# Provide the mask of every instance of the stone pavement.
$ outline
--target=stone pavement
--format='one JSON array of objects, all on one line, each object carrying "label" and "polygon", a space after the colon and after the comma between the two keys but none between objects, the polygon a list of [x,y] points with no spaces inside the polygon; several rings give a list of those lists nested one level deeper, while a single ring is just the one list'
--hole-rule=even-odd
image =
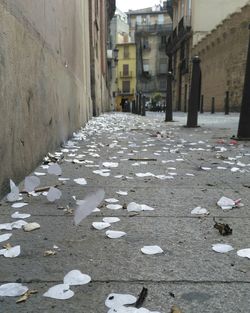
[{"label": "stone pavement", "polygon": [[[104,302],[110,293],[130,294],[137,297],[143,286],[149,289],[143,307],[151,311],[141,310],[137,312],[152,312],[169,313],[175,303],[183,313],[227,313],[250,312],[250,259],[237,256],[237,250],[250,247],[250,209],[250,144],[246,142],[232,142],[229,137],[237,131],[238,114],[227,116],[206,114],[201,117],[201,128],[189,129],[182,127],[186,120],[184,113],[175,115],[176,122],[163,123],[164,114],[150,113],[146,117],[117,113],[95,118],[63,148],[57,149],[64,154],[61,177],[71,178],[63,183],[54,175],[39,176],[42,186],[53,186],[58,184],[63,196],[54,202],[49,202],[45,195],[31,196],[23,195],[23,200],[29,204],[20,209],[11,208],[12,204],[2,199],[0,209],[0,223],[14,222],[11,216],[15,211],[32,214],[26,221],[39,223],[41,228],[31,232],[16,229],[12,230],[12,237],[2,244],[21,245],[21,254],[15,258],[0,257],[0,285],[12,282],[18,282],[39,293],[31,295],[26,302],[16,304],[17,297],[0,297],[0,313],[23,312],[80,313],[105,313],[109,311]],[[124,208],[116,210],[107,209],[105,201],[99,206],[101,212],[93,212],[77,226],[73,225],[73,209],[77,207],[74,198],[82,199],[98,188],[105,189],[105,198],[116,198]],[[57,300],[42,296],[52,286],[62,283],[65,274],[75,269],[91,276],[92,280],[89,284],[70,287],[76,294],[68,300]],[[120,221],[111,225],[110,229],[127,232],[125,236],[118,239],[108,239],[104,230],[94,230],[91,222],[101,222],[103,218],[110,216],[119,217]],[[241,198],[245,206],[224,211],[215,204],[223,195],[233,199]],[[228,223],[233,230],[232,235],[223,237],[214,226],[213,218],[222,223]],[[153,207],[155,211],[128,212],[126,207],[131,201]],[[148,245],[159,245],[163,250],[162,254],[146,255],[141,252],[141,248]],[[235,249],[227,253],[218,253],[212,250],[212,245],[218,243],[228,243]],[[118,163],[118,167],[110,168],[106,178],[92,171],[104,169],[103,162]],[[198,206],[205,208],[211,213],[206,216],[191,215],[191,210]],[[76,184],[74,178],[86,178],[87,185]],[[44,256],[46,250],[54,250],[56,255]],[[128,195],[117,195],[118,190],[127,191]],[[48,172],[39,166],[35,172]],[[157,160],[143,162],[144,158]],[[11,231],[1,230],[0,235]],[[20,190],[24,189],[21,182]]]}]

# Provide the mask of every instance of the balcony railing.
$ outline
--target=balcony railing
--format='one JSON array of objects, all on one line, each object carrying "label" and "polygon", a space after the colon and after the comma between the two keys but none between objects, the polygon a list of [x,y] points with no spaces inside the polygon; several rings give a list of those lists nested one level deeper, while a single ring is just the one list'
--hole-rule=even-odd
[{"label": "balcony railing", "polygon": [[132,78],[133,76],[133,72],[131,71],[129,72],[120,72],[120,78]]},{"label": "balcony railing", "polygon": [[122,90],[118,89],[116,94],[119,96],[123,96],[134,95],[135,91],[134,89],[124,90]]},{"label": "balcony railing", "polygon": [[157,24],[157,23],[152,25],[146,24],[136,24],[135,31],[137,33],[144,33],[142,32],[149,33],[161,32],[164,33],[171,32],[172,30],[172,23],[166,24]]}]

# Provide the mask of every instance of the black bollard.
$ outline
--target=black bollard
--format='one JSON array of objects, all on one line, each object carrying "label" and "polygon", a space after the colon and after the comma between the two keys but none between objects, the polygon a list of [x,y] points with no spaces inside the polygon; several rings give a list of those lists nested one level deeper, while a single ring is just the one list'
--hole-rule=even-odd
[{"label": "black bollard", "polygon": [[192,75],[191,84],[190,94],[188,106],[188,110],[187,123],[186,127],[197,127],[198,117],[198,111],[200,99],[200,93],[201,87],[200,89],[201,79],[200,58],[197,56],[195,56],[192,61],[193,63]]},{"label": "black bollard", "polygon": [[212,97],[211,108],[211,114],[214,114],[215,112],[215,97]]},{"label": "black bollard", "polygon": [[169,122],[173,121],[173,117],[172,100],[172,85],[173,75],[171,71],[169,71],[167,75],[167,86],[166,101],[165,118],[165,122]]},{"label": "black bollard", "polygon": [[[239,123],[238,131],[238,135],[237,135],[239,139],[250,140],[250,36],[249,38],[248,51],[247,55],[247,59],[245,77],[242,100],[240,116]],[[250,30],[250,26],[249,24],[249,28]]]},{"label": "black bollard", "polygon": [[146,100],[146,97],[144,96],[142,96],[142,106],[141,115],[144,116],[146,115],[145,110],[145,106],[146,102],[145,104]]},{"label": "black bollard", "polygon": [[225,98],[225,108],[224,106],[225,111],[225,115],[229,115],[229,93],[227,90]]},{"label": "black bollard", "polygon": [[140,115],[141,115],[142,101],[142,96],[140,91],[139,93],[139,100],[138,105],[139,103],[138,107],[138,111],[137,114]]},{"label": "black bollard", "polygon": [[138,114],[139,102],[139,94],[137,93],[136,97],[135,110],[135,114]]},{"label": "black bollard", "polygon": [[200,113],[203,114],[204,112],[204,95],[201,95],[200,109]]}]

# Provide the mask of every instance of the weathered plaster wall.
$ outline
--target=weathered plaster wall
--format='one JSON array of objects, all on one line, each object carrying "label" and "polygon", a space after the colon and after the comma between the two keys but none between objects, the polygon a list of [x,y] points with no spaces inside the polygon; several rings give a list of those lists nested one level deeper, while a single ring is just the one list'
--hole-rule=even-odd
[{"label": "weathered plaster wall", "polygon": [[0,0],[0,106],[1,110],[0,119],[0,193],[6,192],[9,178],[19,181],[35,167],[47,152],[54,149],[68,138],[72,132],[84,124],[92,114],[90,90],[89,37],[88,1],[73,0],[69,1],[65,0]]}]

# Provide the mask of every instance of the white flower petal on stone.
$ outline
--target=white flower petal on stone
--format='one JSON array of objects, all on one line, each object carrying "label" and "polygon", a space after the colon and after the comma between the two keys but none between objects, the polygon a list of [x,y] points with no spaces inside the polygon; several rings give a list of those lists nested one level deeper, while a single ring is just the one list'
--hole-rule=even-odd
[{"label": "white flower petal on stone", "polygon": [[54,175],[58,176],[62,174],[62,170],[60,166],[56,163],[55,163],[51,165],[50,165],[48,169],[48,174],[53,175]]},{"label": "white flower petal on stone", "polygon": [[250,248],[246,248],[248,249],[242,249],[237,251],[237,255],[241,257],[245,257],[250,259]]},{"label": "white flower petal on stone", "polygon": [[35,189],[36,188],[40,185],[40,179],[38,177],[34,176],[28,176],[27,178],[26,176],[24,183],[24,187],[27,192],[33,192]]},{"label": "white flower petal on stone", "polygon": [[87,183],[87,181],[83,178],[76,178],[78,179],[74,179],[74,182],[80,185],[86,185]]},{"label": "white flower petal on stone", "polygon": [[35,172],[33,173],[37,176],[45,176],[46,174],[47,173],[39,172]]},{"label": "white flower petal on stone", "polygon": [[12,229],[19,229],[23,228],[24,225],[28,224],[26,221],[22,220],[17,220],[19,221],[14,221],[16,222],[11,223]]},{"label": "white flower petal on stone", "polygon": [[100,212],[101,210],[99,208],[95,208],[93,211],[93,213],[96,212]]},{"label": "white flower petal on stone", "polygon": [[6,284],[0,285],[0,296],[5,297],[16,297],[20,296],[24,294],[28,291],[28,288],[19,283],[8,283]]},{"label": "white flower petal on stone", "polygon": [[227,210],[232,209],[235,205],[235,201],[229,198],[222,196],[224,197],[221,197],[217,203],[217,205],[221,207],[223,210]]},{"label": "white flower petal on stone", "polygon": [[14,258],[20,255],[21,251],[20,245],[18,245],[13,247],[12,247],[8,249],[6,249],[6,250],[3,255],[5,256],[3,257],[10,258]]},{"label": "white flower petal on stone", "polygon": [[150,172],[145,172],[147,173],[136,173],[135,175],[138,177],[154,177],[155,175],[154,174]]},{"label": "white flower petal on stone", "polygon": [[103,220],[105,223],[111,223],[109,224],[115,223],[120,221],[121,220],[117,217],[104,217]]},{"label": "white flower petal on stone", "polygon": [[108,238],[115,239],[120,238],[126,235],[126,233],[122,231],[118,231],[108,230],[107,232],[106,230],[106,235]]},{"label": "white flower petal on stone", "polygon": [[47,197],[48,201],[53,202],[60,199],[62,195],[62,192],[58,189],[54,187],[50,187],[49,192],[48,190]]},{"label": "white flower petal on stone", "polygon": [[74,285],[83,285],[87,284],[91,281],[91,277],[89,275],[81,273],[81,271],[77,270],[73,270],[71,271],[65,275],[64,280],[64,284],[67,284],[71,286]]},{"label": "white flower petal on stone", "polygon": [[28,203],[20,202],[19,202],[12,204],[12,206],[10,207],[15,208],[21,208],[28,205]]},{"label": "white flower petal on stone", "polygon": [[119,190],[120,191],[116,192],[117,194],[122,195],[128,195],[128,192],[127,191],[123,191]]},{"label": "white flower petal on stone", "polygon": [[104,202],[111,203],[116,203],[120,201],[114,198],[108,198],[104,200],[106,201]]},{"label": "white flower petal on stone", "polygon": [[209,167],[201,167],[202,170],[207,171],[211,170],[211,168]]},{"label": "white flower petal on stone", "polygon": [[12,223],[2,223],[4,224],[0,224],[0,230],[12,230]]},{"label": "white flower petal on stone", "polygon": [[59,177],[58,180],[61,181],[69,181],[71,179],[69,178]]},{"label": "white flower petal on stone", "polygon": [[49,290],[43,294],[44,297],[48,297],[50,298],[62,300],[66,300],[74,296],[74,293],[71,289],[70,291],[70,286],[67,284],[59,284],[54,286],[50,288],[49,289]]},{"label": "white flower petal on stone", "polygon": [[3,242],[9,240],[9,239],[12,235],[12,233],[7,233],[0,235],[0,242]]},{"label": "white flower petal on stone", "polygon": [[222,253],[226,253],[232,250],[234,250],[232,246],[227,244],[214,244],[213,243],[212,248],[215,252]]},{"label": "white flower petal on stone", "polygon": [[195,208],[191,211],[191,214],[196,215],[208,215],[209,213],[207,209],[205,208],[203,208],[199,206]]},{"label": "white flower petal on stone", "polygon": [[10,216],[13,218],[17,219],[21,218],[19,219],[24,219],[30,217],[31,215],[32,214],[20,213],[18,211],[14,213]]},{"label": "white flower petal on stone", "polygon": [[122,205],[118,204],[108,204],[106,207],[109,209],[113,210],[117,210],[122,208]]},{"label": "white flower petal on stone", "polygon": [[111,225],[110,223],[102,222],[93,222],[92,224],[93,228],[97,229],[98,230],[102,230],[107,228],[111,226]]},{"label": "white flower petal on stone", "polygon": [[147,211],[152,211],[155,209],[151,207],[144,204],[138,204],[134,202],[132,202],[128,204],[127,208],[128,212],[132,212]]},{"label": "white flower petal on stone", "polygon": [[163,250],[158,246],[156,245],[152,245],[154,246],[143,246],[145,247],[141,248],[141,252],[144,254],[151,255],[163,253]]},{"label": "white flower petal on stone", "polygon": [[128,294],[124,294],[110,293],[105,302],[105,305],[109,308],[113,308],[126,305],[134,304],[137,300],[137,298],[132,295]]},{"label": "white flower petal on stone", "polygon": [[119,164],[115,162],[104,162],[103,165],[104,167],[109,168],[117,168]]},{"label": "white flower petal on stone", "polygon": [[27,223],[27,224],[23,226],[23,230],[27,232],[33,231],[39,229],[40,227],[40,225],[38,223],[34,222],[32,223]]}]

